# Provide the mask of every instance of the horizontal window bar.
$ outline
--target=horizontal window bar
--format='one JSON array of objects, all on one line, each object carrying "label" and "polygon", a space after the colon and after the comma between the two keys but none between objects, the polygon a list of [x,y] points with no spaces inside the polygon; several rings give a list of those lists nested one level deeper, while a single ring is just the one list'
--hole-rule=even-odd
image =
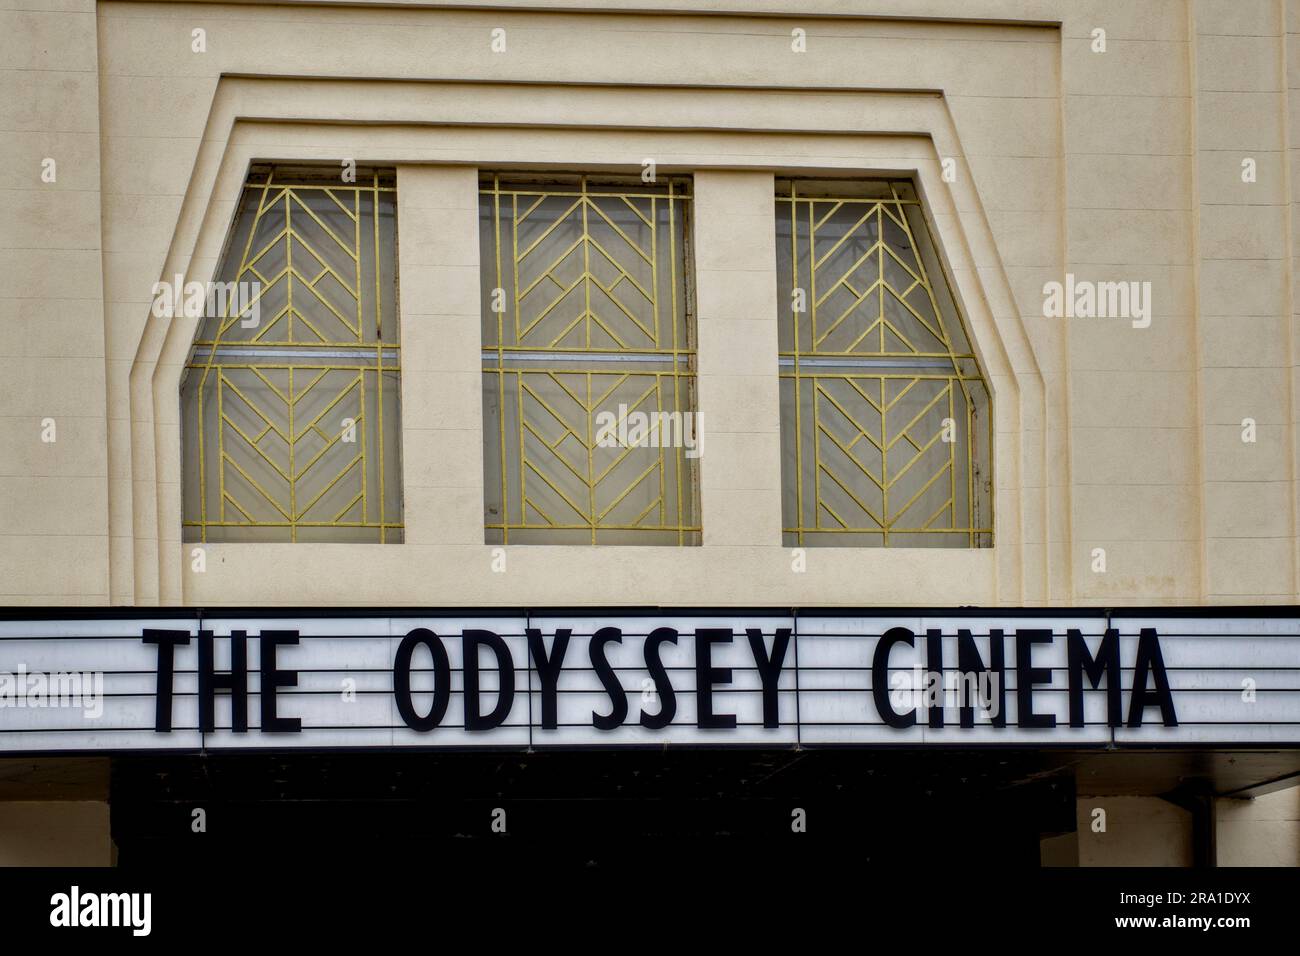
[{"label": "horizontal window bar", "polygon": [[369,193],[377,191],[382,192],[396,192],[398,187],[392,186],[359,185],[351,183],[342,183],[335,185],[316,183],[274,182],[267,183],[261,182],[251,182],[245,188],[252,190],[272,190],[287,189],[291,191],[313,189]]},{"label": "horizontal window bar", "polygon": [[183,521],[185,527],[215,527],[254,528],[265,527],[332,528],[341,527],[367,529],[401,529],[405,526],[400,523],[384,522],[322,521],[214,521]]},{"label": "horizontal window bar", "polygon": [[557,524],[485,523],[484,527],[491,530],[558,531],[590,531],[594,527],[597,532],[613,531],[632,532],[700,532],[703,528],[699,525],[621,525],[597,523],[571,524]]},{"label": "horizontal window bar", "polygon": [[845,356],[841,358],[779,357],[778,364],[783,367],[794,367],[796,363],[801,367],[870,367],[895,368],[899,367],[934,368],[953,368],[953,362],[947,359],[933,358],[884,357],[886,358]]},{"label": "horizontal window bar", "polygon": [[802,196],[791,197],[787,195],[777,195],[776,201],[781,202],[808,203],[861,204],[874,205],[878,204],[899,205],[921,205],[920,201],[900,198],[886,197],[873,198],[861,197],[836,197]]},{"label": "horizontal window bar", "polygon": [[[327,350],[312,348],[306,349],[295,346],[286,347],[268,346],[242,347],[219,346],[216,351],[216,357],[301,358],[316,360],[324,358],[372,359],[378,350],[378,346],[359,345],[354,348]],[[397,361],[400,351],[392,347],[384,347],[381,352],[385,360]]]},{"label": "horizontal window bar", "polygon": [[943,375],[916,373],[825,372],[821,373],[807,373],[781,372],[778,377],[785,379],[801,379],[805,380],[828,379],[863,379],[873,381],[883,379],[896,380],[958,381],[984,383],[980,376],[951,374]]},{"label": "horizontal window bar", "polygon": [[374,373],[378,372],[395,373],[402,371],[400,365],[394,364],[390,365],[362,364],[340,365],[324,363],[300,362],[287,363],[277,362],[231,363],[214,363],[210,365],[203,362],[186,365],[186,369],[219,371],[242,370],[317,370]]},{"label": "horizontal window bar", "polygon": [[602,198],[607,197],[612,199],[625,198],[640,198],[662,200],[673,202],[691,199],[690,194],[675,192],[659,192],[645,193],[616,190],[606,191],[579,191],[535,189],[501,189],[481,188],[480,193],[486,195],[510,195],[536,197]]},{"label": "horizontal window bar", "polygon": [[827,534],[949,534],[992,534],[993,528],[946,527],[936,528],[908,528],[896,526],[890,526],[886,528],[876,527],[783,527],[783,532],[792,533]]},{"label": "horizontal window bar", "polygon": [[[326,342],[295,342],[288,344],[277,342],[264,342],[248,340],[228,339],[219,343],[209,340],[198,340],[193,344],[197,347],[210,348],[215,345],[222,349],[233,348],[250,348],[263,349],[280,348],[311,349],[315,350],[327,348],[372,352],[382,344],[378,341],[372,342],[342,341]],[[401,347],[396,343],[382,343],[384,350],[397,350]]]},{"label": "horizontal window bar", "polygon": [[[623,352],[604,353],[596,352],[575,353],[543,350],[544,351],[511,351],[505,356],[511,361],[578,362],[618,362],[667,363],[671,361],[673,353]],[[497,349],[483,349],[482,356],[484,361],[496,361],[498,357]],[[675,354],[686,355],[694,354],[681,352]]]}]

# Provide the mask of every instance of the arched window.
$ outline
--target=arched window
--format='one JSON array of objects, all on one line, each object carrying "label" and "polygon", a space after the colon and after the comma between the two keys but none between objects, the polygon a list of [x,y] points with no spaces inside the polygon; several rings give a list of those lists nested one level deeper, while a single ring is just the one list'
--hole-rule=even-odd
[{"label": "arched window", "polygon": [[783,536],[786,546],[981,547],[992,546],[991,416],[989,394],[916,190],[906,181],[779,181],[777,185],[777,261],[779,283]]},{"label": "arched window", "polygon": [[342,181],[339,169],[258,165],[250,171],[212,288],[205,290],[200,327],[181,386],[185,539],[190,541],[401,542],[402,536],[395,173],[391,170],[357,169],[354,181]]}]

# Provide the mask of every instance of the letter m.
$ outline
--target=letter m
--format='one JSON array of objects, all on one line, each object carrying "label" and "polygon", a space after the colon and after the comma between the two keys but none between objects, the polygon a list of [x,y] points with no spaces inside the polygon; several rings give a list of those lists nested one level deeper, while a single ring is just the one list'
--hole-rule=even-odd
[{"label": "letter m", "polygon": [[1089,650],[1087,643],[1079,629],[1068,629],[1068,660],[1069,722],[1071,727],[1085,726],[1083,700],[1083,677],[1086,673],[1092,689],[1099,689],[1102,679],[1106,681],[1109,727],[1122,726],[1121,680],[1118,631],[1110,627],[1106,632],[1095,656]]},{"label": "letter m", "polygon": [[1097,287],[1098,316],[1107,318],[1130,317],[1130,288],[1128,282],[1099,282]]},{"label": "letter m", "polygon": [[237,313],[246,303],[241,303],[238,297],[238,289],[235,281],[221,282],[213,282],[209,283],[206,296],[207,317],[226,317],[230,314],[229,310],[233,308]]},{"label": "letter m", "polygon": [[57,702],[59,706],[71,706],[81,701],[83,696],[82,685],[82,676],[80,672],[56,672],[51,676],[50,697],[52,702]]},{"label": "letter m", "polygon": [[102,901],[101,914],[101,925],[114,927],[130,925],[133,909],[130,893],[121,893],[115,894],[105,893],[100,896]]}]

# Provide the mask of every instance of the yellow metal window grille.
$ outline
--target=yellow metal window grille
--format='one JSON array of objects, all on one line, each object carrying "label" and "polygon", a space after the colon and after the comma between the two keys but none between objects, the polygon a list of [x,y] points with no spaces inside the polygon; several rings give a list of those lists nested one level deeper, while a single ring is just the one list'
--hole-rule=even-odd
[{"label": "yellow metal window grille", "polygon": [[689,180],[662,177],[651,185],[636,178],[577,175],[511,176],[492,174],[481,177],[480,216],[485,442],[485,538],[488,543],[699,545],[700,541],[695,346],[689,224]]},{"label": "yellow metal window grille", "polygon": [[910,181],[869,180],[865,181],[777,181],[777,251],[781,317],[779,323],[783,513],[783,540],[787,546],[983,547],[992,546],[990,397],[918,194]]},{"label": "yellow metal window grille", "polygon": [[396,258],[396,184],[393,170],[357,168],[353,181],[343,181],[340,169],[255,165],[243,189],[213,286],[227,294],[209,295],[182,385],[184,535],[187,541],[398,542],[403,536],[400,467],[399,351]]}]

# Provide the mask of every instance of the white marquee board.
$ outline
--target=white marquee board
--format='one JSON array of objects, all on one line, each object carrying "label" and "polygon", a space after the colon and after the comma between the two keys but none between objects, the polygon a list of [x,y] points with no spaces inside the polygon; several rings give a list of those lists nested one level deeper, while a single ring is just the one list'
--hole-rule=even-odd
[{"label": "white marquee board", "polygon": [[[932,745],[1103,746],[1109,743],[1177,746],[1300,744],[1300,619],[1293,616],[1154,616],[1153,612],[871,613],[738,611],[687,613],[636,610],[620,613],[317,614],[101,616],[0,619],[0,752],[46,752],[290,748],[499,747],[646,745]],[[247,731],[235,731],[236,697],[230,687],[246,687]],[[171,672],[145,631],[170,632]],[[242,633],[246,666],[233,676],[235,636]],[[212,700],[212,729],[201,728],[200,703]],[[199,652],[207,640],[212,662],[204,673]],[[159,692],[170,687],[170,707],[160,713]],[[466,647],[476,652],[477,668],[466,666]],[[280,730],[263,723],[268,714],[283,722]],[[569,632],[561,660],[557,634]],[[272,651],[267,632],[283,632]],[[1111,684],[1120,688],[1112,711]],[[514,686],[503,701],[502,681]]]}]

